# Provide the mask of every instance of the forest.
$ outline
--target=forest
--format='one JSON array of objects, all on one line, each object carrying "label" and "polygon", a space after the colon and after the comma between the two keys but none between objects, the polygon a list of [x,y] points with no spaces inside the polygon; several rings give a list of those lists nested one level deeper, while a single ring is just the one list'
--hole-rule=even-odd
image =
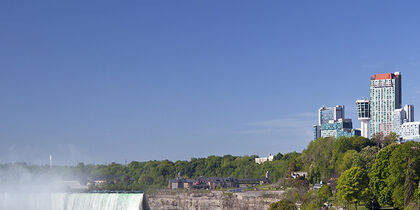
[{"label": "forest", "polygon": [[[286,199],[296,203],[302,203],[301,209],[309,209],[321,207],[327,201],[347,206],[364,205],[371,209],[377,209],[381,206],[401,209],[412,206],[418,206],[420,190],[420,142],[411,141],[401,144],[396,143],[394,137],[386,137],[374,135],[372,139],[361,137],[320,138],[310,142],[308,146],[301,153],[295,152],[283,154],[279,153],[274,156],[274,160],[260,164],[255,164],[256,155],[246,156],[211,156],[204,158],[192,158],[188,161],[155,160],[144,162],[133,161],[127,164],[112,163],[107,165],[96,165],[80,163],[74,166],[55,166],[51,168],[47,165],[5,164],[0,164],[0,172],[1,182],[12,183],[23,178],[29,174],[34,178],[39,177],[59,177],[65,180],[77,179],[85,183],[96,180],[105,180],[105,184],[96,189],[109,190],[145,190],[159,188],[167,188],[169,179],[175,178],[179,172],[184,178],[196,178],[201,176],[214,177],[261,178],[265,175],[266,171],[270,171],[273,188],[286,190]],[[290,182],[290,173],[304,170],[308,174],[305,180]],[[316,183],[329,183],[323,189],[315,192],[308,189]]]}]

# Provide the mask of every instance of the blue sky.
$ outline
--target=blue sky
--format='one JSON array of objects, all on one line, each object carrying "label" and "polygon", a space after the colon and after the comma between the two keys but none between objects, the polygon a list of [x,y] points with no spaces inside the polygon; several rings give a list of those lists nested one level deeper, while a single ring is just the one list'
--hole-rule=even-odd
[{"label": "blue sky", "polygon": [[312,136],[311,126],[317,122],[316,111],[321,106],[346,105],[346,116],[353,118],[355,128],[360,126],[355,117],[355,100],[369,95],[369,78],[371,74],[401,71],[403,76],[403,103],[420,106],[420,52],[419,3],[412,1],[152,1],[7,1],[0,1],[0,162],[21,161],[36,163],[47,163],[51,153],[56,164],[74,164],[78,162],[100,163],[170,159],[174,160],[213,155],[266,155],[270,153],[300,151],[306,147]]}]

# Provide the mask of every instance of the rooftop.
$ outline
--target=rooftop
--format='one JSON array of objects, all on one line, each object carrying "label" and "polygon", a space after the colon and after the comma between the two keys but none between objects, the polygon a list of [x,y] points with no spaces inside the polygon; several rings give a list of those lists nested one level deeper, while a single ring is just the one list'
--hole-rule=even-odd
[{"label": "rooftop", "polygon": [[371,80],[382,80],[391,79],[396,77],[397,79],[400,75],[400,72],[396,72],[394,73],[390,73],[376,74],[371,76]]}]

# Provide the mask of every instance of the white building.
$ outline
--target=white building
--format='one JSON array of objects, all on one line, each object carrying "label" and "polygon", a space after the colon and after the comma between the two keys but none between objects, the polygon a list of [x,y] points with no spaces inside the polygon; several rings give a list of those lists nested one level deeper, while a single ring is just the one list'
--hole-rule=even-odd
[{"label": "white building", "polygon": [[404,109],[395,109],[393,112],[392,116],[393,130],[397,135],[401,135],[400,129],[401,131],[401,125],[408,120],[406,120],[406,113]]},{"label": "white building", "polygon": [[274,157],[274,156],[270,154],[268,157],[256,158],[255,157],[255,162],[258,164],[265,163],[263,162],[269,161],[273,161]]},{"label": "white building", "polygon": [[405,122],[407,123],[403,123],[400,128],[400,137],[404,139],[402,140],[420,140],[420,122]]},{"label": "white building", "polygon": [[404,106],[404,110],[406,114],[407,123],[408,122],[414,122],[414,106],[412,105],[406,105]]},{"label": "white building", "polygon": [[363,100],[356,100],[356,104],[358,115],[358,120],[362,121],[361,122],[361,136],[368,138],[370,137],[369,130],[370,132],[370,102],[371,101],[362,99]]}]

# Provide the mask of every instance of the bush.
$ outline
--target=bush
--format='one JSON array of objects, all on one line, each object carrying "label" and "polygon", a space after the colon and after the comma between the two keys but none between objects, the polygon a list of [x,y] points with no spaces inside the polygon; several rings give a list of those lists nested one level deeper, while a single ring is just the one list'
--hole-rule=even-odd
[{"label": "bush", "polygon": [[268,210],[297,210],[297,207],[292,201],[284,199],[283,200],[270,204],[270,208],[269,206]]}]

